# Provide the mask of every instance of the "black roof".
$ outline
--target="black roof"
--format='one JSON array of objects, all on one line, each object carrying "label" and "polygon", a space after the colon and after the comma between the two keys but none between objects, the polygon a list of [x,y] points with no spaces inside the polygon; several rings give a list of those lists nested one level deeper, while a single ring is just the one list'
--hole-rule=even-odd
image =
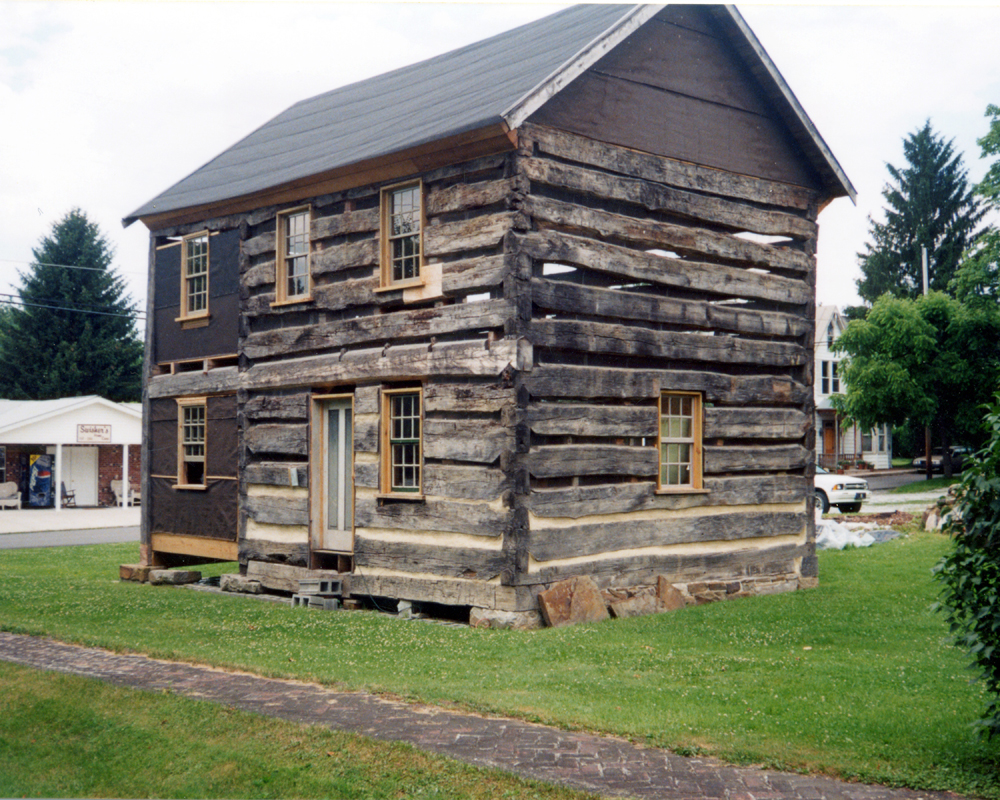
[{"label": "black roof", "polygon": [[[457,50],[304,100],[295,104],[126,217],[125,226],[144,216],[166,213],[237,198],[451,136],[507,121],[515,128],[525,114],[565,85],[574,75],[603,55],[635,26],[650,18],[661,6],[579,5]],[[784,101],[786,119],[825,175],[843,188],[839,192],[853,197],[854,189],[734,6],[716,7],[745,53],[755,61],[763,76],[777,83],[769,89]]]}]

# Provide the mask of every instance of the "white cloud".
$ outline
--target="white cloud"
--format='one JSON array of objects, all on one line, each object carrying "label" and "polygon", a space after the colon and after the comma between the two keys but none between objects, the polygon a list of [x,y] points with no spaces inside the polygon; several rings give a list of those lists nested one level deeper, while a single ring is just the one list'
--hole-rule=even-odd
[{"label": "white cloud", "polygon": [[[122,231],[121,218],[296,101],[446,51],[549,13],[559,6],[528,3],[214,2],[9,2],[0,2],[0,207],[0,293],[16,278],[14,261],[28,261],[37,242],[68,209],[81,206],[118,247],[118,263],[136,299],[144,299],[148,240],[141,222]],[[1000,100],[1000,53],[993,42],[1000,18],[1000,7],[740,5],[741,10],[860,192],[857,209],[846,200],[835,201],[821,216],[818,288],[821,303],[854,303],[855,256],[867,236],[866,216],[879,210],[886,162],[901,163],[901,139],[929,117],[939,133],[955,138],[975,179],[983,173],[974,139],[986,132],[985,105]]]}]

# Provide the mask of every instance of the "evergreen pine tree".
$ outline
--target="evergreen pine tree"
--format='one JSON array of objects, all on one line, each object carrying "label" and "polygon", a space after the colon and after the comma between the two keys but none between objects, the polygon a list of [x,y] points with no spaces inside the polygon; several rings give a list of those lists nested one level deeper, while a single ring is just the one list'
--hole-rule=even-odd
[{"label": "evergreen pine tree", "polygon": [[946,291],[964,252],[971,246],[981,231],[979,225],[986,212],[981,201],[974,193],[960,154],[955,153],[953,144],[936,135],[928,120],[922,128],[904,139],[903,146],[907,167],[899,168],[886,164],[891,180],[883,191],[885,202],[885,222],[877,222],[869,217],[871,240],[858,255],[863,276],[857,283],[859,295],[870,305],[886,292],[899,297],[916,298],[922,294],[922,247],[927,247],[929,286],[931,290]]},{"label": "evergreen pine tree", "polygon": [[7,399],[48,399],[96,394],[115,401],[134,401],[140,399],[143,350],[135,324],[136,306],[126,297],[124,280],[110,270],[114,250],[98,228],[77,208],[54,225],[52,231],[33,251],[34,260],[26,273],[21,273],[20,302],[0,318],[0,397]]}]

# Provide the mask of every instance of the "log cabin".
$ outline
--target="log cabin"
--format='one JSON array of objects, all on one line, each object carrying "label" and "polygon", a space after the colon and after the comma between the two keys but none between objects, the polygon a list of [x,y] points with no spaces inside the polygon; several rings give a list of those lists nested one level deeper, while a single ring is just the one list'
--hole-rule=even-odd
[{"label": "log cabin", "polygon": [[852,184],[753,33],[733,6],[580,5],[464,48],[297,103],[130,215],[150,229],[142,542],[143,563],[167,565],[225,559],[269,587],[293,592],[302,576],[340,575],[347,594],[528,614],[537,611],[539,593],[563,579],[589,575],[604,591],[638,591],[663,577],[697,599],[792,589],[815,583],[813,369],[817,216],[831,200],[855,196]]}]

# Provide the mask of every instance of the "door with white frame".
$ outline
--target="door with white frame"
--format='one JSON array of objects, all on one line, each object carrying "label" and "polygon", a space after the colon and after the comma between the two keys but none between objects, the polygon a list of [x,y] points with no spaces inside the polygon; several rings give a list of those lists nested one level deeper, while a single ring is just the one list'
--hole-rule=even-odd
[{"label": "door with white frame", "polygon": [[314,397],[312,405],[312,425],[310,471],[311,512],[311,537],[313,550],[346,554],[353,554],[354,504],[353,453],[353,396],[338,395]]}]

